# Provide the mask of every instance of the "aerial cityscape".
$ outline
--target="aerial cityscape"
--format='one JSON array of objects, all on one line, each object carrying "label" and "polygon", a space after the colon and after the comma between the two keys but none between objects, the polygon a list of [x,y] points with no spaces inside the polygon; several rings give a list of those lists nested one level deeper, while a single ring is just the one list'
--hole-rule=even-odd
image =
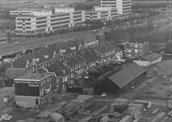
[{"label": "aerial cityscape", "polygon": [[0,122],[172,122],[172,0],[0,0]]}]

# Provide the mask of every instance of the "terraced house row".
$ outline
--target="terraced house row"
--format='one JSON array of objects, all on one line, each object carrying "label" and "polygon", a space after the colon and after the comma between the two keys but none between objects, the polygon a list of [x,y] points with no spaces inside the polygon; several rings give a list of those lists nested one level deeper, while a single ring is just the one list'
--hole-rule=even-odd
[{"label": "terraced house row", "polygon": [[92,39],[93,41],[89,43],[85,43],[85,41],[80,39],[70,40],[66,42],[59,43],[55,45],[50,45],[46,47],[42,47],[27,54],[24,54],[16,58],[12,64],[11,62],[11,68],[8,68],[7,73],[10,78],[14,78],[15,82],[16,103],[21,106],[26,107],[32,107],[37,104],[42,105],[53,100],[52,93],[55,91],[65,92],[69,88],[74,88],[78,86],[81,86],[82,82],[75,82],[79,79],[83,79],[84,73],[97,66],[98,65],[106,63],[113,62],[120,58],[122,55],[121,50],[115,45],[109,42],[99,42],[93,38]]}]

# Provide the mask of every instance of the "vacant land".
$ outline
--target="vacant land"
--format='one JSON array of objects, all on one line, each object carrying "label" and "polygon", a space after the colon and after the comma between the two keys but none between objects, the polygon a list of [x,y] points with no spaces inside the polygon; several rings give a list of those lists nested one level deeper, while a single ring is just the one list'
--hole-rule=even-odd
[{"label": "vacant land", "polygon": [[161,78],[156,78],[151,82],[147,82],[147,84],[141,91],[140,89],[140,93],[136,95],[139,97],[152,98],[161,100],[162,99],[166,99],[172,96],[172,83],[170,78],[163,79]]}]

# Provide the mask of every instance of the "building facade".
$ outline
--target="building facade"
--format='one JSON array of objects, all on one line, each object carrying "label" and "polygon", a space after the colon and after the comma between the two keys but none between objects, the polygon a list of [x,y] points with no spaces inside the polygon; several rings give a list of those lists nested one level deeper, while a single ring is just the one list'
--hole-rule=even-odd
[{"label": "building facade", "polygon": [[88,20],[105,20],[103,21],[111,20],[116,17],[117,17],[117,9],[109,6],[96,6],[95,5],[94,10],[89,11],[81,10],[75,11],[74,8],[55,8],[54,11],[49,9],[19,9],[11,11],[10,14],[16,16],[16,27],[15,31],[16,35],[33,35],[51,33],[52,31],[52,33],[57,31],[66,29],[71,30],[75,27],[80,26],[84,26],[87,19]]},{"label": "building facade", "polygon": [[27,73],[15,79],[14,78],[15,86],[15,100],[17,105],[21,107],[30,108],[38,107],[38,106],[46,104],[52,103],[53,97],[53,93],[56,88],[56,80],[54,74],[55,73],[50,73],[43,71],[39,71],[41,72],[33,73]]},{"label": "building facade", "polygon": [[109,6],[117,8],[117,10],[118,14],[130,14],[131,12],[131,0],[101,0],[101,6]]},{"label": "building facade", "polygon": [[94,10],[90,11],[86,11],[85,16],[87,21],[88,20],[111,20],[116,17],[117,17],[117,9],[110,7],[103,7],[95,6]]},{"label": "building facade", "polygon": [[[16,27],[15,32],[16,30],[16,35],[35,35],[41,33],[48,33],[56,31],[63,29],[73,28],[75,26],[81,26],[85,21],[85,11],[79,11],[59,12],[60,11],[56,9],[57,13],[50,14],[44,15],[40,14],[39,16],[37,13],[30,11],[30,13],[27,13],[25,14],[19,11],[18,12],[19,13],[22,13],[22,14],[23,15],[19,16],[16,17]],[[12,14],[16,13],[18,15],[16,11],[11,11]]]},{"label": "building facade", "polygon": [[149,42],[137,43],[124,42],[122,45],[124,46],[124,53],[126,57],[130,58],[134,58],[140,56],[144,56],[142,55],[148,54],[149,50]]}]

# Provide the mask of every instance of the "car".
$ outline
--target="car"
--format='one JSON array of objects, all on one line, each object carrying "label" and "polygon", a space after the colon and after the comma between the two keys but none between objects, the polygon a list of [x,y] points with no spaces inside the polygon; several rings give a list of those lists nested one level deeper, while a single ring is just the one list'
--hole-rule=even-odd
[{"label": "car", "polygon": [[102,27],[102,30],[105,30],[106,28],[107,27]]},{"label": "car", "polygon": [[1,116],[1,120],[11,120],[12,116],[8,114],[4,114]]},{"label": "car", "polygon": [[94,33],[97,33],[99,31],[97,30],[93,30]]},{"label": "car", "polygon": [[107,97],[107,94],[106,93],[102,93],[101,96],[102,97]]}]

